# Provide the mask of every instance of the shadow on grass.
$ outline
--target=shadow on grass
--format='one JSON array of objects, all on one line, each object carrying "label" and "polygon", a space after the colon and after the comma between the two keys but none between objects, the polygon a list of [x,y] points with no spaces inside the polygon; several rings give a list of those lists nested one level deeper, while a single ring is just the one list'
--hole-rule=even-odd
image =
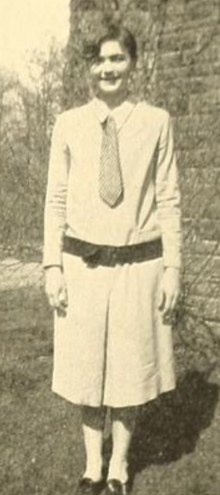
[{"label": "shadow on grass", "polygon": [[131,450],[131,466],[132,478],[137,472],[141,471],[150,464],[160,464],[167,463],[178,460],[184,454],[189,453],[194,451],[201,432],[211,424],[213,418],[219,395],[219,389],[218,384],[208,383],[204,375],[196,371],[188,372],[179,384],[174,392],[163,396],[157,400],[143,407],[140,415],[140,419],[134,437]]},{"label": "shadow on grass", "polygon": [[[179,383],[175,391],[161,396],[155,401],[150,402],[141,408],[139,419],[133,439],[130,451],[130,473],[132,485],[136,474],[152,464],[157,465],[166,464],[180,459],[183,455],[194,451],[201,432],[208,427],[209,427],[213,419],[219,396],[219,385],[207,382],[206,375],[197,371],[189,371]],[[110,457],[111,449],[111,439],[107,438],[104,449],[106,460]]]}]

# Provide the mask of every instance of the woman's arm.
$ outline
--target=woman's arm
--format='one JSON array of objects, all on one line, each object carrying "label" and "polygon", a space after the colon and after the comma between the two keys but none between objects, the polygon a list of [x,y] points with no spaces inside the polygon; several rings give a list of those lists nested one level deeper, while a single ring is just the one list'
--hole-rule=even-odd
[{"label": "woman's arm", "polygon": [[57,120],[53,131],[51,145],[49,165],[45,208],[44,227],[44,254],[43,263],[44,267],[53,266],[53,265],[62,266],[62,244],[66,221],[66,206],[67,190],[69,166],[69,156],[67,144],[65,142],[65,131],[61,115]]},{"label": "woman's arm", "polygon": [[180,196],[177,165],[174,150],[172,126],[169,114],[166,113],[161,132],[158,149],[158,156],[156,174],[156,199],[158,215],[162,233],[164,268],[164,274],[162,282],[159,306],[165,316],[167,316],[172,312],[176,305],[180,294],[180,279],[182,240],[181,221]]},{"label": "woman's arm", "polygon": [[44,232],[44,253],[43,264],[45,271],[46,292],[51,306],[57,309],[67,304],[67,297],[64,279],[62,269],[62,245],[66,222],[66,208],[67,190],[69,166],[69,157],[68,148],[65,142],[65,132],[61,116],[57,120],[53,130],[49,164],[48,180],[45,207]]}]

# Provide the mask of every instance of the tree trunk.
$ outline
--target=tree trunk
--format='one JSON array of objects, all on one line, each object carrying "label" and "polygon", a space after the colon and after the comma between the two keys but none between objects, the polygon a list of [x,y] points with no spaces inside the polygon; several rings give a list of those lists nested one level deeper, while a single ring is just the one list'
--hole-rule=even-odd
[{"label": "tree trunk", "polygon": [[89,96],[89,92],[86,75],[86,65],[82,55],[84,41],[95,41],[102,33],[104,27],[111,21],[121,22],[132,31],[136,38],[139,50],[139,54],[137,68],[137,75],[135,83],[135,94],[139,97],[149,98],[153,99],[154,81],[156,61],[158,48],[166,13],[166,1],[162,0],[120,0],[120,2],[116,0],[71,0],[70,34],[67,49],[67,65],[64,79],[65,93],[65,106],[68,107],[76,106],[86,101]]}]

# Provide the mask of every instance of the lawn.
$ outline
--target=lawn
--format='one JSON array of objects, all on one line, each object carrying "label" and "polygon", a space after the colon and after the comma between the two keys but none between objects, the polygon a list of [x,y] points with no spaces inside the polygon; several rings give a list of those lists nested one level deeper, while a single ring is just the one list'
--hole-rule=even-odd
[{"label": "lawn", "polygon": [[[80,426],[80,410],[51,393],[51,380],[53,349],[52,316],[42,291],[24,288],[19,290],[0,292],[0,303],[1,372],[0,381],[1,386],[0,469],[0,495],[73,495],[75,486],[83,468],[84,456]],[[191,312],[182,314],[175,333],[175,343],[178,384],[176,391],[161,397],[142,409],[131,452],[131,473],[134,480],[133,493],[143,495],[220,495],[220,413],[219,396],[220,374],[219,358],[220,344],[206,325],[198,320]],[[111,450],[107,427],[105,446],[106,460]]]}]

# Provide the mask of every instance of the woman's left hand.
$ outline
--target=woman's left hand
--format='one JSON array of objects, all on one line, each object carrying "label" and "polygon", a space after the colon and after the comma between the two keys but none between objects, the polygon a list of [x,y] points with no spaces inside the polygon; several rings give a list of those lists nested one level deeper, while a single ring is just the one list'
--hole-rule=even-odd
[{"label": "woman's left hand", "polygon": [[179,300],[180,294],[180,269],[173,267],[166,267],[162,278],[161,285],[159,301],[158,309],[162,311],[163,317],[168,318],[172,316],[175,309]]}]

